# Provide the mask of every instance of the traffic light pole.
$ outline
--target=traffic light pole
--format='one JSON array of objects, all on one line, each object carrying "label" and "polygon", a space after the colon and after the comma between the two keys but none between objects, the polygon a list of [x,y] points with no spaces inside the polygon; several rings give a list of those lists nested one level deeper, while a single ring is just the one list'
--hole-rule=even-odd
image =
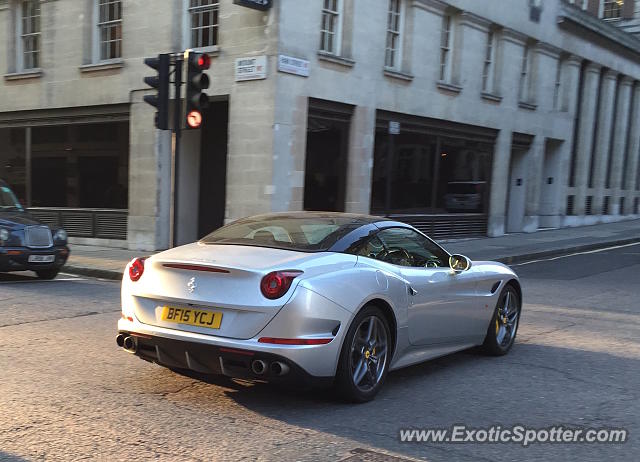
[{"label": "traffic light pole", "polygon": [[173,222],[172,245],[174,248],[179,244],[177,239],[179,218],[178,219],[179,199],[179,168],[180,156],[181,134],[182,116],[181,105],[182,107],[181,98],[182,72],[184,57],[180,54],[175,55],[174,80],[175,95],[174,104],[174,121],[173,125],[174,137],[174,195],[173,200],[174,204],[173,211]]}]

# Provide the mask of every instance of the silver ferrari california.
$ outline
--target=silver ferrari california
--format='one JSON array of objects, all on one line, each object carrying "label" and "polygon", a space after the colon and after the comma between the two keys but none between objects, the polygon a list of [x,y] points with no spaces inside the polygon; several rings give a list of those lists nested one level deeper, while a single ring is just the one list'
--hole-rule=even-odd
[{"label": "silver ferrari california", "polygon": [[517,275],[501,263],[474,261],[448,252],[410,225],[378,217],[339,213],[301,212],[268,214],[241,219],[219,229],[195,243],[171,249],[148,258],[137,258],[128,264],[122,284],[122,314],[118,324],[117,344],[132,354],[174,370],[268,381],[296,380],[312,384],[333,384],[346,399],[361,402],[373,399],[383,385],[387,372],[477,345],[492,355],[504,355],[514,343],[521,311],[522,293]]}]

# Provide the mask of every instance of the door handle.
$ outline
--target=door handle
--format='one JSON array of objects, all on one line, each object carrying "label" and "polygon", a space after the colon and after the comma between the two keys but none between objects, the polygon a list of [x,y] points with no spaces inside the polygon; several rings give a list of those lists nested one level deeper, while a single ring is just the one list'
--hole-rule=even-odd
[{"label": "door handle", "polygon": [[418,293],[413,287],[409,286],[408,287],[408,291],[409,295],[410,295],[414,296],[418,294]]}]

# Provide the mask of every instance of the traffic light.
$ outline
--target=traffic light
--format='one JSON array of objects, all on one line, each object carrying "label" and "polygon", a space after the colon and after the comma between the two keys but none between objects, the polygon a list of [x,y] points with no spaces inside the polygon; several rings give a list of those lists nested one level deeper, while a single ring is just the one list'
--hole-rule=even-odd
[{"label": "traffic light", "polygon": [[208,88],[210,84],[209,77],[203,72],[210,68],[211,60],[207,53],[189,53],[187,64],[186,95],[186,129],[199,129],[203,121],[202,110],[208,106],[208,96],[202,91]]},{"label": "traffic light", "polygon": [[145,95],[143,99],[149,104],[157,108],[155,124],[158,129],[169,130],[169,117],[168,113],[169,107],[169,80],[170,58],[169,54],[161,54],[156,57],[144,59],[144,63],[157,71],[157,75],[145,77],[144,82],[151,87],[157,89],[157,95]]}]

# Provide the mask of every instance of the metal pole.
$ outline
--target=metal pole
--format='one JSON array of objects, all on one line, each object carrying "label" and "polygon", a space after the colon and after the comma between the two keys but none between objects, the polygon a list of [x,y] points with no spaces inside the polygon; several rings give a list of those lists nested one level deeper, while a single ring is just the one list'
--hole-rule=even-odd
[{"label": "metal pole", "polygon": [[179,171],[180,149],[182,114],[181,105],[182,68],[184,59],[182,55],[176,55],[175,60],[174,86],[175,90],[174,109],[174,121],[173,128],[175,137],[174,150],[174,188],[173,233],[173,239],[172,246],[175,247],[178,245],[178,226],[179,220],[178,216],[179,184]]}]

